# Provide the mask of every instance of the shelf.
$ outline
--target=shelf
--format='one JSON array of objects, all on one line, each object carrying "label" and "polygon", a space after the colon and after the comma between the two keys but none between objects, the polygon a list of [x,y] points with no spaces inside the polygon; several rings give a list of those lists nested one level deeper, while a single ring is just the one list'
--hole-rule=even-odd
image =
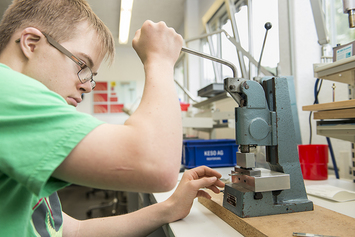
[{"label": "shelf", "polygon": [[314,67],[314,76],[317,78],[335,81],[348,84],[353,85],[355,84],[355,56],[353,56],[348,58],[337,61],[332,63],[322,64],[315,64]]},{"label": "shelf", "polygon": [[344,109],[355,108],[355,99],[351,99],[353,100],[340,101],[327,103],[318,104],[303,106],[302,109],[304,111],[316,111],[333,110]]},{"label": "shelf", "polygon": [[353,143],[355,143],[355,120],[341,120],[339,121],[317,121],[317,134],[325,136],[339,139],[352,142]]}]

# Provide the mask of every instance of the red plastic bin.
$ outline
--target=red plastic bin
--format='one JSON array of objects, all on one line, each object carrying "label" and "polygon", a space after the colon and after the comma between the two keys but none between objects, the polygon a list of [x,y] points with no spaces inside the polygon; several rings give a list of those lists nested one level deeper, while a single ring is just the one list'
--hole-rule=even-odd
[{"label": "red plastic bin", "polygon": [[312,144],[310,145],[298,145],[299,158],[302,172],[304,179],[311,180],[326,180],[328,177],[328,166],[327,168],[328,160],[328,145],[318,144]]}]

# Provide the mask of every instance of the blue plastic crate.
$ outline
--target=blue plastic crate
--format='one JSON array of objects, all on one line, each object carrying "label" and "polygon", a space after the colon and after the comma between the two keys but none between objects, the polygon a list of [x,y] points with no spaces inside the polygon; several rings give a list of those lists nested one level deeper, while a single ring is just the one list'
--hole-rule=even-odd
[{"label": "blue plastic crate", "polygon": [[209,167],[221,167],[236,166],[236,153],[238,150],[238,146],[234,139],[216,139],[214,140],[183,140],[183,151],[182,164],[187,168],[193,168],[198,166],[205,165]]}]

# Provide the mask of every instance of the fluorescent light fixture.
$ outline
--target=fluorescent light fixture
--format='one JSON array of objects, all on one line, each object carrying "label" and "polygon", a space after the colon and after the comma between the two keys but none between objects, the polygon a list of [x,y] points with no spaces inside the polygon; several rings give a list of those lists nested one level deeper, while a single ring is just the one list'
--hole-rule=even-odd
[{"label": "fluorescent light fixture", "polygon": [[119,25],[119,43],[122,44],[127,44],[129,35],[129,31],[130,27],[131,19],[132,12],[133,0],[121,0],[120,22]]}]

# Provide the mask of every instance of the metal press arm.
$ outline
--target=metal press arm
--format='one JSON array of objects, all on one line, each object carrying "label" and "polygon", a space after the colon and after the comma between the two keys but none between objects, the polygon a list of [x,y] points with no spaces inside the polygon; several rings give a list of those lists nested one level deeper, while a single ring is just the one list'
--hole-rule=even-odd
[{"label": "metal press arm", "polygon": [[199,52],[185,47],[182,47],[181,51],[205,58],[211,60],[225,65],[231,68],[233,72],[233,77],[235,78],[237,75],[237,70],[235,66],[235,65],[230,62],[226,60],[221,59],[210,55]]}]

